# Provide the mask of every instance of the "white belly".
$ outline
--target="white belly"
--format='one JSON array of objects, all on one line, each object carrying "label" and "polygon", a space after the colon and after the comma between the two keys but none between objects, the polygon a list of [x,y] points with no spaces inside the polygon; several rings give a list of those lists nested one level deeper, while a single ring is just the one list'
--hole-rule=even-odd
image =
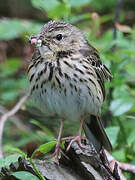
[{"label": "white belly", "polygon": [[75,91],[74,88],[71,92],[71,86],[70,88],[67,84],[66,90],[67,89],[65,94],[64,88],[59,89],[53,88],[51,88],[51,86],[48,82],[44,87],[45,91],[41,92],[43,91],[35,90],[32,95],[32,96],[34,100],[38,105],[45,115],[46,116],[51,117],[62,118],[73,121],[80,120],[81,116],[86,116],[90,114],[96,115],[100,113],[100,106],[101,106],[97,101],[97,99],[94,99],[94,95],[92,98],[89,94],[88,96],[88,91],[86,87],[83,85],[81,85],[81,91],[80,93]]}]

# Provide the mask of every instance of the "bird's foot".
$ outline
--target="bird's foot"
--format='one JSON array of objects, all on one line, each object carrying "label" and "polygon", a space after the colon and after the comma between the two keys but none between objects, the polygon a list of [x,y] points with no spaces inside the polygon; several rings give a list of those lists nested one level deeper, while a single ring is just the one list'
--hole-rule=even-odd
[{"label": "bird's foot", "polygon": [[85,136],[81,136],[80,132],[77,136],[73,136],[65,138],[62,138],[63,142],[65,140],[71,140],[66,150],[67,151],[68,151],[73,143],[73,142],[77,142],[80,147],[83,148],[85,147],[82,145],[81,140],[86,139],[86,137]]},{"label": "bird's foot", "polygon": [[68,159],[69,159],[63,151],[61,145],[60,144],[56,144],[55,150],[54,153],[49,156],[48,156],[44,159],[51,159],[55,157],[55,161],[59,166],[59,161],[61,154],[67,158]]}]

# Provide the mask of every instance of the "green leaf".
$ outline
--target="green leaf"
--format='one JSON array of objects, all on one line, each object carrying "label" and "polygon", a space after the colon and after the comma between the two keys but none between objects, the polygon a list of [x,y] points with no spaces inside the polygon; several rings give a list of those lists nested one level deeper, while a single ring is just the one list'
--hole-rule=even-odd
[{"label": "green leaf", "polygon": [[118,135],[120,128],[117,126],[114,126],[106,128],[106,132],[111,142],[111,143],[113,147],[116,143]]},{"label": "green leaf", "polygon": [[71,15],[73,16],[69,19],[69,23],[74,24],[78,22],[79,21],[83,20],[87,20],[91,18],[91,14],[89,13],[84,13],[81,15],[75,16]]},{"label": "green leaf", "polygon": [[4,167],[5,167],[5,159],[4,158],[0,158],[0,170],[1,172],[1,168]]},{"label": "green leaf", "polygon": [[32,156],[32,158],[39,155],[49,153],[47,152],[51,151],[52,148],[56,145],[56,141],[53,141],[49,142],[45,144],[40,145],[33,153]]},{"label": "green leaf", "polygon": [[129,135],[127,139],[128,144],[133,144],[131,143],[135,142],[135,130],[133,130]]},{"label": "green leaf", "polygon": [[116,160],[121,161],[125,161],[126,157],[125,158],[126,154],[125,156],[125,150],[123,149],[122,149],[112,152],[112,155]]},{"label": "green leaf", "polygon": [[66,17],[68,17],[70,13],[70,9],[66,4],[62,3],[59,4],[50,11],[48,13],[48,17],[54,19],[60,19]]},{"label": "green leaf", "polygon": [[128,136],[129,136],[130,133],[134,130],[135,124],[135,120],[133,119],[125,119],[123,122],[123,126],[126,131]]},{"label": "green leaf", "polygon": [[20,59],[15,58],[11,58],[9,59],[8,59],[7,63],[7,67],[10,69],[16,69],[20,67],[21,66],[21,62]]},{"label": "green leaf", "polygon": [[12,154],[14,155],[10,155],[5,158],[0,158],[0,169],[3,167],[7,167],[12,163],[14,163],[18,161],[18,158],[22,155],[18,154]]},{"label": "green leaf", "polygon": [[5,145],[4,147],[4,151],[10,153],[15,153],[19,154],[23,156],[27,156],[26,155],[23,151],[16,147],[14,147],[10,145]]},{"label": "green leaf", "polygon": [[18,161],[18,158],[22,155],[18,154],[14,154],[7,156],[5,159],[5,164],[7,165],[11,165],[9,164],[14,163]]},{"label": "green leaf", "polygon": [[134,103],[135,102],[131,99],[123,98],[119,98],[121,99],[116,99],[111,102],[110,109],[113,113],[114,116],[118,116],[122,114],[123,114],[128,111],[133,107]]},{"label": "green leaf", "polygon": [[[125,116],[130,119],[135,120],[135,116]],[[135,123],[135,122],[134,121],[134,123]]]},{"label": "green leaf", "polygon": [[14,58],[9,58],[5,63],[1,63],[0,69],[1,73],[1,76],[4,77],[9,76],[16,72],[17,69],[21,66],[21,62],[20,59]]},{"label": "green leaf", "polygon": [[92,8],[94,8],[95,11],[104,11],[102,10],[107,9],[109,12],[109,10],[112,11],[113,9],[114,7],[115,9],[117,1],[115,0],[108,0],[110,1],[106,0],[99,0],[101,1],[97,0],[93,0],[91,4]]},{"label": "green leaf", "polygon": [[43,130],[44,133],[45,131],[45,136],[47,137],[46,140],[51,141],[54,139],[53,131],[52,133],[51,130],[46,127],[38,121],[36,120],[32,120],[29,122],[37,126]]},{"label": "green leaf", "polygon": [[8,40],[19,37],[23,29],[23,27],[21,23],[17,20],[10,20],[12,21],[8,20],[1,20],[0,23],[0,39],[3,40]]},{"label": "green leaf", "polygon": [[11,102],[16,99],[18,95],[16,91],[12,90],[11,91],[3,92],[1,96],[1,100],[2,99],[4,103],[8,103]]},{"label": "green leaf", "polygon": [[14,172],[10,175],[12,175],[20,180],[38,180],[40,179],[36,176],[35,176],[29,172],[25,171],[20,171],[18,172]]},{"label": "green leaf", "polygon": [[68,0],[68,1],[72,8],[73,7],[83,6],[91,2],[93,0]]},{"label": "green leaf", "polygon": [[8,78],[8,80],[7,78],[5,82],[4,80],[1,84],[1,89],[2,89],[5,94],[6,92],[5,91],[9,92],[15,90],[16,90],[18,82],[14,79],[12,79]]},{"label": "green leaf", "polygon": [[[23,35],[23,36],[27,34],[27,35],[33,33],[39,33],[40,29],[41,28],[43,24],[37,23],[33,22],[35,21],[31,21],[16,19],[10,19],[6,18],[8,19],[0,20],[0,40],[8,40],[12,39],[17,38]],[[9,30],[10,28],[10,32]]]},{"label": "green leaf", "polygon": [[37,0],[39,1],[35,0],[31,0],[32,4],[35,8],[42,9],[48,12],[49,11],[50,11],[54,8],[59,4],[59,1],[57,0]]}]

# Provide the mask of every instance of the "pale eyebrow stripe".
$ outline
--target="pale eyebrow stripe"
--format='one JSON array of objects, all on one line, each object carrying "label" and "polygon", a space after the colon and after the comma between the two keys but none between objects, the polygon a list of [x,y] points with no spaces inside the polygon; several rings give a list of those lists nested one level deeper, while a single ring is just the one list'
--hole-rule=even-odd
[{"label": "pale eyebrow stripe", "polygon": [[59,27],[54,27],[49,29],[48,32],[52,32],[53,30],[58,31],[61,29],[65,28],[66,27],[68,26],[57,26]]}]

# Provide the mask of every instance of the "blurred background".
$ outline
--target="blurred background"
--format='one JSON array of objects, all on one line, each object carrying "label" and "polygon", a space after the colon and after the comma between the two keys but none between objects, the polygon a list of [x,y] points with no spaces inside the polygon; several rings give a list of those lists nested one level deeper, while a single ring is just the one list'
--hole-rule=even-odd
[{"label": "blurred background", "polygon": [[[112,155],[119,161],[135,164],[135,81],[135,4],[134,0],[79,0],[7,0],[0,0],[0,115],[11,109],[19,100],[24,94],[28,92],[27,68],[32,56],[33,50],[28,41],[28,37],[33,34],[39,33],[41,27],[51,19],[58,20],[62,19],[75,25],[83,31],[88,40],[100,53],[101,60],[104,62],[111,71],[113,75],[113,79],[110,83],[106,82],[107,96],[102,111],[102,117],[108,134],[114,148]],[[37,146],[52,140],[57,137],[59,122],[45,120],[40,112],[34,105],[30,99],[28,99],[16,115],[8,120],[4,127],[4,133],[2,138],[3,148],[5,155],[15,147],[21,149],[29,155],[30,155]],[[65,122],[64,131],[64,135],[75,135],[79,125],[71,125],[70,122]],[[132,174],[124,174],[130,180],[135,178]]]}]

